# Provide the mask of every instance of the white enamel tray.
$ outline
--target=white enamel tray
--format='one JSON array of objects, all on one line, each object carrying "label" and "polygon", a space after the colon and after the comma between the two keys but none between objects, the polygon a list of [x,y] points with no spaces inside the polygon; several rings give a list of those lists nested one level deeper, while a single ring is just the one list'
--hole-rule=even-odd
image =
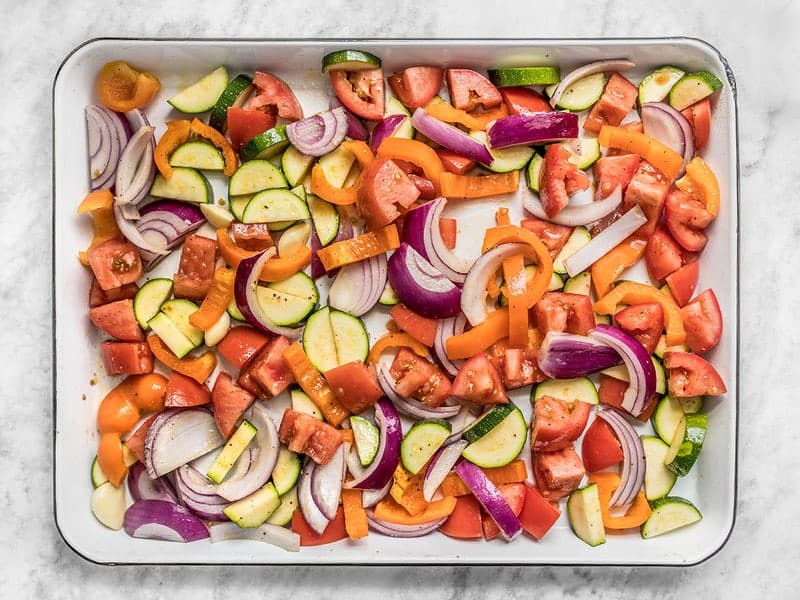
[{"label": "white enamel tray", "polygon": [[[66,57],[55,79],[53,95],[54,157],[53,229],[54,269],[54,509],[57,526],[68,546],[87,560],[108,564],[444,564],[688,565],[703,561],[724,546],[735,520],[738,378],[738,170],[735,83],[723,57],[710,45],[692,38],[593,40],[586,39],[516,40],[91,40]],[[680,479],[672,493],[692,500],[704,515],[702,521],[686,529],[645,541],[636,533],[608,536],[606,544],[592,549],[572,534],[565,513],[541,543],[523,535],[512,542],[456,541],[439,533],[408,541],[374,534],[354,544],[346,541],[291,553],[258,542],[240,541],[212,544],[206,540],[185,544],[136,539],[102,526],[90,513],[91,484],[88,471],[98,443],[95,421],[97,405],[113,384],[104,377],[99,354],[100,338],[87,318],[89,275],[75,257],[91,238],[90,219],[76,215],[76,207],[88,190],[84,107],[95,101],[94,76],[106,61],[124,60],[158,75],[163,90],[146,112],[161,135],[165,119],[178,118],[164,101],[177,91],[223,63],[232,75],[266,69],[286,79],[309,114],[326,108],[332,93],[326,77],[320,74],[321,57],[329,51],[353,47],[367,50],[381,57],[385,74],[416,64],[485,68],[539,64],[559,64],[563,73],[584,63],[605,58],[632,58],[638,65],[630,77],[637,81],[648,71],[664,64],[714,72],[725,84],[715,98],[711,140],[703,155],[719,176],[723,207],[710,232],[710,241],[702,257],[699,290],[712,286],[718,295],[726,326],[722,342],[709,356],[728,384],[728,394],[705,402],[710,424],[701,457],[690,476]],[[491,224],[495,203],[462,201],[459,208],[447,207],[460,217],[459,251],[476,256],[482,230]],[[529,418],[528,388],[511,396]],[[383,328],[384,315],[367,319],[373,341]],[[505,199],[516,222],[521,215],[520,203]],[[175,271],[173,262],[163,267],[166,273]]]}]

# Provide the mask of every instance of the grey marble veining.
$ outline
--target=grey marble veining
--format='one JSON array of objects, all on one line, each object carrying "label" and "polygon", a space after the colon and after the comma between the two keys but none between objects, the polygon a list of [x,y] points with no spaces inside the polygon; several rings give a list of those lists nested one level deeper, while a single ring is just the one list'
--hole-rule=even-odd
[{"label": "grey marble veining", "polygon": [[[0,506],[5,520],[0,530],[0,598],[118,598],[196,600],[257,594],[272,597],[425,598],[651,598],[795,597],[800,583],[797,502],[800,436],[795,341],[800,333],[794,277],[800,266],[800,217],[796,192],[800,169],[794,154],[800,122],[800,79],[796,75],[800,45],[795,30],[800,23],[800,8],[796,2],[766,0],[749,6],[717,0],[702,3],[574,0],[568,3],[517,2],[419,1],[385,4],[376,0],[226,2],[203,0],[96,3],[88,0],[0,0],[0,71],[1,77],[0,162],[0,397],[3,419],[0,431]],[[660,36],[683,35],[703,38],[722,50],[737,77],[739,97],[741,179],[741,358],[738,519],[729,543],[709,561],[691,569],[551,568],[242,568],[108,568],[87,563],[64,545],[52,519],[50,226],[49,219],[51,156],[50,94],[53,77],[62,59],[84,39],[109,36],[186,37],[494,37]]]}]

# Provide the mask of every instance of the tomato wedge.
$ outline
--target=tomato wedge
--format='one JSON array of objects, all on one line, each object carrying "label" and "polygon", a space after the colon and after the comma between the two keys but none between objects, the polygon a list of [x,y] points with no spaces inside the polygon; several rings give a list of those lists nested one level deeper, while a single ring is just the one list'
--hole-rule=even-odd
[{"label": "tomato wedge", "polygon": [[523,505],[522,510],[518,516],[524,530],[533,537],[538,540],[542,539],[560,517],[560,512],[557,504],[550,502],[528,481],[524,482],[525,488],[525,499]]},{"label": "tomato wedge", "polygon": [[596,325],[596,321],[590,297],[586,295],[560,292],[548,292],[534,305],[534,311],[537,327],[543,334],[549,331],[565,332],[586,335]]},{"label": "tomato wedge", "polygon": [[582,433],[587,423],[591,407],[588,403],[577,401],[568,402],[548,396],[542,396],[535,401],[531,438],[534,451],[552,452],[563,449],[571,445]]},{"label": "tomato wedge", "polygon": [[451,393],[455,397],[482,405],[501,404],[506,404],[509,400],[499,372],[485,354],[480,353],[467,360],[459,370],[453,382]]},{"label": "tomato wedge", "polygon": [[569,160],[570,152],[560,144],[550,144],[546,151],[540,175],[540,198],[544,209],[548,216],[552,218],[568,204],[570,195],[588,188],[590,183],[585,173],[577,169],[576,165]]},{"label": "tomato wedge", "polygon": [[405,106],[412,110],[425,105],[436,95],[441,87],[444,72],[442,68],[429,66],[417,66],[407,68],[400,73],[395,73],[389,77],[389,83],[395,95]]},{"label": "tomato wedge", "polygon": [[420,191],[407,174],[390,158],[378,158],[374,160],[363,174],[358,192],[358,205],[369,229],[376,230],[389,224],[399,217],[400,213],[397,207],[408,208],[420,197]]},{"label": "tomato wedge", "polygon": [[645,252],[645,259],[648,272],[653,279],[659,280],[663,280],[669,275],[679,269],[683,264],[681,248],[669,232],[662,227],[659,227],[649,236]]},{"label": "tomato wedge", "polygon": [[134,283],[143,275],[143,267],[138,248],[129,242],[117,240],[108,240],[88,250],[88,258],[90,266],[102,290],[106,291]]},{"label": "tomato wedge", "polygon": [[653,354],[664,328],[664,312],[662,306],[658,303],[643,303],[629,306],[616,313],[614,317],[615,324],[621,329],[629,334],[642,344],[648,354]]},{"label": "tomato wedge", "polygon": [[707,289],[681,309],[681,314],[687,334],[685,344],[694,352],[700,354],[707,352],[718,345],[723,331],[723,321],[720,307],[716,296],[712,289]]},{"label": "tomato wedge", "polygon": [[678,189],[672,189],[667,196],[664,209],[664,215],[667,227],[674,238],[680,246],[689,251],[696,252],[702,251],[707,242],[707,237],[702,230],[710,224],[714,218],[701,202],[692,198],[688,193]]},{"label": "tomato wedge", "polygon": [[262,110],[251,110],[235,107],[231,107],[227,109],[227,122],[228,132],[233,149],[238,152],[244,144],[255,136],[266,131],[275,126],[276,120],[276,115]]},{"label": "tomato wedge", "polygon": [[699,261],[695,260],[684,265],[677,270],[666,276],[665,280],[677,304],[682,307],[687,304],[693,295],[699,278]]},{"label": "tomato wedge", "polygon": [[499,106],[503,101],[502,96],[497,88],[484,76],[474,70],[466,69],[447,69],[446,74],[447,85],[452,104],[458,109],[466,111],[471,111],[480,106],[487,110]]},{"label": "tomato wedge", "polygon": [[502,87],[499,91],[510,114],[524,114],[536,112],[549,112],[553,110],[550,104],[542,95],[530,88],[526,87]]},{"label": "tomato wedge", "polygon": [[244,108],[251,110],[262,110],[290,120],[295,121],[303,118],[303,110],[294,94],[287,84],[277,77],[269,73],[256,71],[253,80],[257,93],[248,100]]},{"label": "tomato wedge", "polygon": [[675,397],[688,397],[706,395],[714,396],[724,394],[727,390],[722,378],[715,368],[706,360],[699,355],[686,352],[674,351],[667,351],[664,356],[664,365],[668,372],[668,392]]},{"label": "tomato wedge", "polygon": [[384,112],[384,77],[381,69],[354,71],[334,70],[329,73],[334,93],[343,105],[351,112],[367,120],[382,120]]},{"label": "tomato wedge", "polygon": [[619,440],[610,425],[603,419],[596,417],[584,435],[581,446],[581,452],[584,466],[587,472],[599,471],[620,463],[625,458]]}]

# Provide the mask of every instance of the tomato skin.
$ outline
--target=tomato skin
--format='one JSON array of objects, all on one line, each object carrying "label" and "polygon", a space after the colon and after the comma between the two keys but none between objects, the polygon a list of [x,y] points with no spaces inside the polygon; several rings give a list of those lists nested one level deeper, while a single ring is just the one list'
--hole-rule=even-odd
[{"label": "tomato skin", "polygon": [[102,342],[101,350],[104,366],[108,375],[133,374],[143,374],[153,372],[153,356],[147,343],[141,342]]},{"label": "tomato skin", "polygon": [[547,215],[552,218],[569,203],[569,196],[581,190],[587,189],[590,184],[587,177],[583,172],[578,170],[576,165],[569,160],[570,152],[560,144],[550,144],[547,148],[540,175],[540,200]]},{"label": "tomato skin", "polygon": [[199,302],[205,298],[211,285],[215,268],[217,253],[217,245],[216,240],[193,234],[186,238],[182,249],[178,271],[174,276],[174,297],[179,298],[184,298]]},{"label": "tomato skin", "polygon": [[405,106],[412,110],[425,105],[436,95],[441,87],[444,73],[443,68],[428,66],[407,67],[402,73],[395,73],[389,77],[389,83],[395,95]]},{"label": "tomato skin", "polygon": [[712,289],[706,289],[685,306],[681,308],[681,315],[687,335],[685,344],[694,352],[700,354],[707,352],[718,345],[723,331],[723,320],[721,310],[716,295]]},{"label": "tomato skin", "polygon": [[233,434],[238,420],[255,399],[254,395],[234,383],[229,375],[223,372],[219,374],[212,389],[211,396],[215,421],[221,434],[226,440]]},{"label": "tomato skin", "polygon": [[487,110],[498,106],[502,103],[503,99],[498,89],[484,76],[470,69],[447,69],[446,74],[447,85],[451,101],[456,108],[466,111],[470,111],[480,106]]},{"label": "tomato skin", "polygon": [[400,214],[396,205],[407,208],[413,204],[420,196],[420,191],[407,174],[392,159],[384,158],[379,158],[372,161],[363,175],[358,192],[358,205],[365,219],[368,229],[376,230],[393,222]]},{"label": "tomato skin", "polygon": [[645,252],[645,259],[648,272],[652,278],[661,281],[669,275],[679,269],[683,263],[681,248],[666,229],[659,227],[649,236]]},{"label": "tomato skin", "polygon": [[333,390],[335,395],[346,409],[353,414],[359,414],[371,407],[384,395],[382,390],[378,383],[374,365],[367,366],[362,361],[354,361],[336,367],[325,372],[324,376]]},{"label": "tomato skin", "polygon": [[431,180],[423,176],[412,173],[407,175],[419,192],[419,198],[422,200],[431,200],[437,197],[435,186]]},{"label": "tomato skin", "polygon": [[693,296],[699,277],[699,261],[695,261],[687,263],[674,272],[667,275],[665,279],[671,293],[678,305],[682,307],[686,305]]},{"label": "tomato skin", "polygon": [[710,224],[713,218],[702,203],[694,199],[687,193],[678,189],[674,189],[667,195],[664,212],[667,228],[680,246],[685,249],[692,252],[699,252],[703,250],[707,242],[707,237],[702,230]]},{"label": "tomato skin", "polygon": [[505,404],[509,401],[498,370],[484,353],[480,353],[467,360],[460,368],[453,382],[451,393],[455,397],[482,405]]},{"label": "tomato skin", "polygon": [[171,371],[166,388],[164,404],[165,407],[186,407],[206,405],[211,402],[211,391],[204,385],[200,384],[195,380],[175,371]]},{"label": "tomato skin", "polygon": [[586,295],[561,292],[547,292],[534,306],[534,311],[537,327],[542,334],[551,331],[565,332],[585,335],[596,325],[596,321],[590,297]]},{"label": "tomato skin", "polygon": [[328,525],[322,534],[317,533],[308,525],[302,514],[302,510],[296,509],[292,516],[291,527],[292,531],[300,536],[300,546],[315,546],[329,544],[347,538],[343,507],[339,506],[334,518]]},{"label": "tomato skin", "polygon": [[442,405],[447,398],[452,394],[450,381],[444,373],[428,360],[417,355],[406,348],[400,348],[390,368],[390,374],[397,383],[396,389],[399,394],[406,397],[413,397],[430,406],[435,407]]},{"label": "tomato skin", "polygon": [[284,351],[292,344],[287,337],[281,335],[270,340],[242,369],[240,375],[246,373],[246,377],[255,384],[258,391],[255,395],[270,398],[278,395],[295,381],[292,371],[283,356]]},{"label": "tomato skin", "polygon": [[526,532],[538,540],[542,539],[560,517],[560,512],[557,505],[548,501],[531,483],[526,481],[524,482],[525,490],[525,499],[523,505],[522,510],[518,516],[523,527]]},{"label": "tomato skin", "polygon": [[669,351],[664,354],[664,365],[668,373],[668,389],[671,396],[678,397],[688,397],[704,395],[714,396],[724,394],[727,390],[721,376],[709,362],[699,355],[685,352]]},{"label": "tomato skin", "polygon": [[448,518],[440,527],[438,531],[450,537],[458,539],[478,539],[483,537],[481,510],[480,504],[474,495],[469,494],[456,497],[456,505],[453,511]]},{"label": "tomato skin", "polygon": [[245,105],[245,109],[266,111],[273,114],[277,112],[278,116],[294,121],[302,119],[303,115],[302,107],[287,84],[277,77],[269,73],[256,71],[253,78],[253,84],[259,92],[249,99]]},{"label": "tomato skin", "polygon": [[625,458],[619,440],[610,425],[604,420],[596,417],[587,430],[582,440],[581,451],[583,463],[587,472],[599,471],[617,464]]},{"label": "tomato skin", "polygon": [[628,306],[615,314],[614,319],[617,326],[640,342],[649,355],[653,353],[664,329],[664,314],[662,305],[654,302]]},{"label": "tomato skin", "polygon": [[109,240],[88,250],[88,257],[90,266],[101,289],[107,291],[134,283],[143,276],[143,266],[138,248],[129,242],[117,240]]},{"label": "tomato skin", "polygon": [[240,368],[263,347],[264,347],[269,340],[269,336],[249,326],[241,326],[231,328],[224,338],[217,345],[217,350],[226,360],[238,368]]},{"label": "tomato skin", "polygon": [[561,450],[571,445],[582,433],[587,423],[590,411],[590,405],[581,401],[568,402],[548,396],[543,396],[535,401],[531,437],[533,449],[538,452],[549,452]]},{"label": "tomato skin", "polygon": [[546,377],[539,367],[536,357],[537,353],[537,349],[533,348],[507,348],[502,359],[502,380],[506,389],[513,389],[534,383],[542,382]]},{"label": "tomato skin", "polygon": [[444,148],[437,148],[435,151],[441,160],[445,169],[449,172],[460,175],[463,175],[470,171],[478,163],[474,160],[464,157]]},{"label": "tomato skin", "polygon": [[572,233],[574,228],[553,223],[533,217],[522,219],[520,226],[534,233],[546,246],[552,259],[556,257],[566,243]]},{"label": "tomato skin", "polygon": [[241,149],[242,145],[257,135],[275,126],[276,118],[274,114],[260,110],[251,110],[235,107],[229,107],[227,110],[227,128],[233,149],[237,152]]},{"label": "tomato skin", "polygon": [[[497,486],[498,490],[501,494],[515,516],[519,516],[522,510],[526,495],[524,483],[513,483],[511,484],[502,484]],[[493,519],[488,513],[484,513],[482,519],[483,537],[488,541],[494,539],[501,531]]]},{"label": "tomato skin", "polygon": [[352,71],[333,70],[329,72],[330,78],[335,95],[344,106],[351,112],[367,120],[382,120],[384,112],[384,78],[381,68],[372,70]]},{"label": "tomato skin", "polygon": [[145,337],[135,318],[133,307],[133,300],[127,299],[106,304],[90,309],[89,314],[90,320],[100,329],[118,340],[132,342],[144,341]]},{"label": "tomato skin", "polygon": [[519,87],[505,87],[498,89],[510,114],[518,115],[539,112],[550,112],[553,110],[548,101],[539,93],[528,87],[521,86]]}]

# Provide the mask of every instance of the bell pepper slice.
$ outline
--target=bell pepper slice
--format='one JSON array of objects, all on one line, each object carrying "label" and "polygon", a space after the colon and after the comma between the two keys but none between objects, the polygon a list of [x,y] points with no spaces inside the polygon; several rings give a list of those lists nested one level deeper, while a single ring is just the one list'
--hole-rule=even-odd
[{"label": "bell pepper slice", "polygon": [[140,72],[124,61],[115,61],[105,64],[98,74],[96,83],[98,96],[101,103],[109,109],[119,112],[126,112],[136,109],[144,108],[152,101],[159,91],[161,86],[157,77],[148,72]]},{"label": "bell pepper slice", "polygon": [[297,383],[321,411],[325,420],[337,427],[349,416],[349,412],[342,405],[336,397],[332,389],[323,376],[312,364],[299,343],[294,342],[283,352],[283,357],[292,372]]},{"label": "bell pepper slice", "polygon": [[[500,467],[487,468],[483,469],[486,476],[491,482],[497,486],[501,485],[524,482],[528,478],[527,469],[524,461],[520,459],[516,459],[507,465]],[[443,496],[464,496],[472,493],[460,477],[455,472],[451,472],[445,478],[440,486],[440,490]]]},{"label": "bell pepper slice", "polygon": [[368,522],[366,510],[362,507],[362,493],[360,489],[342,489],[342,505],[344,513],[345,529],[350,540],[356,540],[368,536]]},{"label": "bell pepper slice", "polygon": [[123,236],[118,227],[113,212],[114,199],[110,190],[104,189],[92,192],[86,195],[78,207],[78,214],[89,213],[93,220],[93,238],[87,250],[79,252],[79,261],[85,266],[89,267],[88,251],[104,242],[115,239],[122,240]]},{"label": "bell pepper slice", "polygon": [[197,135],[209,141],[223,153],[224,165],[223,173],[228,177],[232,176],[238,166],[237,156],[228,140],[218,131],[212,127],[204,123],[197,118],[194,118],[191,123],[191,131]]},{"label": "bell pepper slice", "polygon": [[619,530],[632,528],[640,526],[648,519],[652,512],[644,494],[643,490],[639,490],[632,504],[624,516],[612,516],[609,505],[610,498],[620,482],[618,473],[608,472],[591,473],[588,479],[589,484],[596,483],[598,487],[603,523],[607,529]]},{"label": "bell pepper slice", "polygon": [[594,263],[591,268],[591,280],[598,298],[604,296],[611,288],[614,282],[626,269],[634,265],[644,254],[647,244],[647,236],[635,233],[626,239]]},{"label": "bell pepper slice", "polygon": [[706,209],[713,217],[717,216],[720,206],[720,191],[718,179],[708,164],[700,156],[696,156],[686,164],[686,174],[675,182],[676,187],[689,194],[704,205]]},{"label": "bell pepper slice", "polygon": [[259,276],[260,280],[270,282],[283,281],[303,269],[310,264],[312,257],[312,251],[308,246],[302,245],[293,255],[286,257],[273,257],[265,264]]},{"label": "bell pepper slice", "polygon": [[508,110],[505,104],[501,104],[495,108],[476,114],[472,114],[460,109],[456,108],[444,100],[440,97],[435,97],[424,106],[424,110],[436,119],[449,123],[457,123],[463,125],[472,130],[486,130],[489,124],[493,121],[503,117],[508,116]]},{"label": "bell pepper slice", "polygon": [[496,212],[495,216],[496,226],[510,225],[511,224],[508,207],[500,207]]},{"label": "bell pepper slice", "polygon": [[503,271],[507,295],[509,314],[509,345],[523,347],[528,343],[529,309],[528,287],[523,254],[518,254],[503,260]]},{"label": "bell pepper slice", "polygon": [[189,320],[190,324],[199,329],[206,331],[216,324],[225,312],[233,299],[234,293],[235,271],[225,267],[220,267],[215,270],[211,286],[198,311],[190,315]]},{"label": "bell pepper slice", "polygon": [[599,314],[611,315],[616,313],[618,304],[640,304],[650,302],[658,302],[662,306],[664,313],[666,336],[666,342],[669,347],[685,343],[686,333],[681,316],[680,309],[670,294],[662,291],[648,284],[630,281],[625,281],[620,283],[596,302],[593,306],[594,311]]},{"label": "bell pepper slice", "polygon": [[448,338],[444,345],[448,357],[452,360],[469,358],[485,350],[502,338],[507,337],[509,330],[509,310],[505,307],[489,313],[485,321],[465,332]]},{"label": "bell pepper slice", "polygon": [[352,154],[362,169],[366,169],[374,159],[374,155],[369,147],[365,142],[358,140],[346,140],[342,143],[341,147]]},{"label": "bell pepper slice", "polygon": [[326,271],[330,271],[339,267],[379,255],[399,247],[400,243],[399,234],[395,224],[391,224],[376,231],[371,231],[352,238],[331,244],[317,251],[317,255]]},{"label": "bell pepper slice", "polygon": [[435,521],[449,516],[455,508],[456,502],[456,497],[445,497],[430,503],[425,510],[415,515],[410,515],[407,510],[397,503],[394,499],[389,496],[380,501],[375,507],[374,512],[375,518],[391,523],[403,525],[418,525]]},{"label": "bell pepper slice", "polygon": [[154,161],[161,175],[166,179],[170,179],[173,174],[173,169],[169,162],[169,157],[179,146],[188,141],[191,130],[191,122],[187,120],[175,120],[166,123],[167,129],[156,145],[154,153]]},{"label": "bell pepper slice", "polygon": [[322,168],[317,164],[312,168],[311,177],[311,192],[321,198],[333,204],[340,206],[352,205],[357,201],[358,191],[357,185],[345,188],[339,188],[334,186],[328,181]]},{"label": "bell pepper slice", "polygon": [[259,251],[251,251],[243,249],[234,242],[229,235],[227,229],[223,228],[216,229],[216,237],[220,254],[226,262],[232,269],[236,269],[243,260],[256,255]]},{"label": "bell pepper slice", "polygon": [[428,357],[429,353],[428,348],[410,335],[404,332],[390,332],[378,339],[372,346],[367,358],[367,363],[372,364],[376,364],[383,352],[388,348],[401,347],[408,347],[421,357]]},{"label": "bell pepper slice", "polygon": [[436,193],[440,193],[441,187],[440,180],[445,171],[443,163],[435,151],[425,143],[415,140],[393,137],[386,137],[377,150],[377,156],[381,158],[397,159],[410,162],[422,169],[426,178],[433,183]]},{"label": "bell pepper slice", "polygon": [[642,133],[627,128],[605,125],[599,130],[598,138],[600,145],[609,148],[614,148],[639,155],[672,181],[678,173],[683,162],[683,157],[659,141]]},{"label": "bell pepper slice", "polygon": [[499,173],[475,176],[469,175],[459,175],[448,172],[443,173],[440,178],[442,195],[448,198],[470,199],[488,197],[516,192],[519,187],[520,171],[512,171],[507,173]]},{"label": "bell pepper slice", "polygon": [[201,384],[205,382],[214,370],[217,363],[217,358],[215,353],[211,351],[206,352],[199,356],[193,356],[186,358],[180,359],[174,354],[169,349],[157,335],[149,335],[147,339],[147,343],[155,357],[167,367],[191,378]]},{"label": "bell pepper slice", "polygon": [[108,479],[115,487],[119,487],[123,482],[127,474],[128,468],[125,463],[121,438],[121,434],[116,432],[102,433],[98,446],[97,457],[99,466]]}]

